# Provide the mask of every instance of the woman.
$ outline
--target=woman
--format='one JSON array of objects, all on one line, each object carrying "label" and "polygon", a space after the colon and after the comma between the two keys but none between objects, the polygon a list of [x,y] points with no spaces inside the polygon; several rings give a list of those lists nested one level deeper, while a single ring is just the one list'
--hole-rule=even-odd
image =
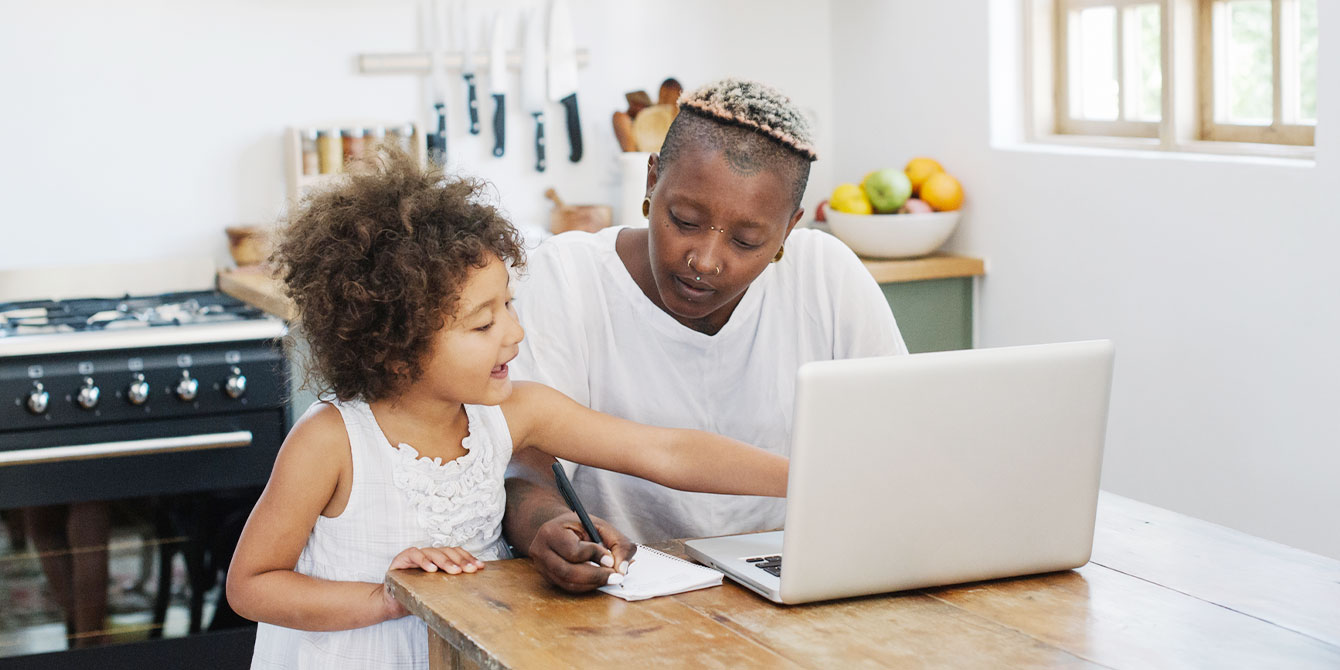
[{"label": "woman", "polygon": [[[528,335],[512,368],[515,377],[543,382],[597,410],[653,425],[695,428],[721,433],[781,454],[788,453],[795,372],[806,361],[907,353],[883,293],[853,253],[830,235],[795,227],[814,152],[807,122],[785,96],[758,83],[727,79],[685,96],[659,155],[650,158],[643,209],[650,226],[561,235],[544,242],[528,260],[529,273],[517,294],[518,313]],[[677,492],[602,470],[568,465],[575,488],[598,525],[610,555],[589,540],[556,492],[547,455],[514,458],[509,473],[505,535],[519,552],[528,554],[545,577],[563,589],[582,592],[608,582],[636,550],[631,540],[647,542],[781,527],[785,501]]]}]

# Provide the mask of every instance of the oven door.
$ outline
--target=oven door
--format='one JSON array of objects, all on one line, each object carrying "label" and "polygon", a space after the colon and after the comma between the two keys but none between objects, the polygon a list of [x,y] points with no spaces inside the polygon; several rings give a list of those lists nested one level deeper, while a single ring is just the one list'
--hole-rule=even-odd
[{"label": "oven door", "polygon": [[48,429],[0,434],[0,509],[172,494],[264,485],[269,477],[285,428],[285,409],[273,409],[223,415],[136,422],[132,424]]},{"label": "oven door", "polygon": [[255,628],[226,607],[223,578],[241,527],[271,471],[287,425],[285,407],[213,415],[0,433],[0,601],[0,667],[167,667],[195,657],[234,661],[241,668],[249,661]]}]

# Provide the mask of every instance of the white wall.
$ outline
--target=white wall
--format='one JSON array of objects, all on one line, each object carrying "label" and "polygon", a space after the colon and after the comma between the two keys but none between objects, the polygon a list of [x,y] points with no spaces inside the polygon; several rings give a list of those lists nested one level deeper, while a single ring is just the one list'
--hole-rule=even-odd
[{"label": "white wall", "polygon": [[[1108,490],[1319,553],[1340,557],[1340,431],[1334,418],[1340,405],[1340,291],[1340,265],[1334,261],[1340,242],[1340,132],[1340,57],[1340,2],[1322,0],[1322,57],[1316,164],[1036,150],[991,144],[992,112],[1018,97],[1008,81],[991,96],[990,72],[1009,73],[1017,53],[1011,48],[992,49],[987,3],[972,0],[912,1],[843,0],[832,4],[836,179],[851,180],[878,166],[897,165],[915,155],[935,156],[964,182],[968,198],[963,226],[950,245],[988,259],[988,274],[981,284],[979,347],[1103,337],[1116,339],[1118,354],[1103,483]],[[1018,0],[997,0],[991,10],[1000,25],[1008,26]]]},{"label": "white wall", "polygon": [[[420,38],[413,0],[311,0],[206,2],[57,0],[39,3],[8,3],[0,31],[0,127],[5,129],[0,189],[5,205],[0,238],[0,270],[96,262],[129,262],[200,256],[226,259],[225,225],[273,222],[284,201],[282,130],[287,126],[350,118],[427,119],[426,87],[414,76],[357,74],[356,54],[415,50]],[[511,91],[507,156],[493,159],[487,91],[481,89],[484,133],[470,137],[464,127],[463,83],[453,72],[450,141],[452,167],[494,181],[502,203],[520,226],[547,226],[549,203],[541,195],[551,185],[570,202],[615,202],[618,195],[611,113],[625,107],[623,92],[642,88],[654,95],[663,77],[674,75],[689,89],[725,75],[752,77],[773,83],[814,113],[821,129],[820,150],[828,148],[830,47],[827,4],[790,0],[761,13],[751,4],[697,0],[669,3],[575,0],[571,3],[577,44],[591,51],[591,64],[582,70],[579,96],[586,149],[582,163],[569,164],[561,106],[550,108],[549,129],[551,167],[543,176],[533,172],[532,121],[520,112],[515,88]],[[539,0],[488,3],[471,1],[473,24],[482,38],[495,7],[511,19],[518,47],[522,12],[543,6]]]}]

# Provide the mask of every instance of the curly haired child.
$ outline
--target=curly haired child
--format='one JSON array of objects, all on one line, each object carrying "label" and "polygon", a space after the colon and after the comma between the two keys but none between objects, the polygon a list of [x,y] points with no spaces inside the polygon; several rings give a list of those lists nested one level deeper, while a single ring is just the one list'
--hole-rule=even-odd
[{"label": "curly haired child", "polygon": [[[642,477],[674,488],[707,492],[784,496],[787,460],[734,440],[703,432],[650,427],[589,410],[544,385],[510,381],[507,370],[524,335],[511,304],[508,269],[524,263],[519,235],[495,208],[480,201],[481,183],[423,170],[402,153],[384,152],[373,169],[309,200],[291,219],[273,258],[302,324],[322,396],[295,425],[280,450],[270,479],[241,536],[227,579],[229,603],[242,615],[260,622],[252,667],[426,668],[429,642],[424,622],[408,615],[382,584],[387,569],[418,568],[458,575],[484,569],[486,560],[509,557],[499,532],[505,504],[504,470],[512,454],[534,447],[561,458]],[[604,551],[600,562],[613,568],[613,557]],[[627,564],[609,578],[617,584]]]}]

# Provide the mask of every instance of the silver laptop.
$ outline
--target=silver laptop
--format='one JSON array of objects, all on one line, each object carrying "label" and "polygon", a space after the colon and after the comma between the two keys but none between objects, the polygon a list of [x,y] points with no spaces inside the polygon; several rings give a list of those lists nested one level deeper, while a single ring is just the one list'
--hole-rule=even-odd
[{"label": "silver laptop", "polygon": [[1069,569],[1085,565],[1091,553],[1114,353],[1113,343],[1106,340],[808,363],[800,368],[797,377],[785,530],[687,541],[689,555],[778,603],[799,603]]}]

